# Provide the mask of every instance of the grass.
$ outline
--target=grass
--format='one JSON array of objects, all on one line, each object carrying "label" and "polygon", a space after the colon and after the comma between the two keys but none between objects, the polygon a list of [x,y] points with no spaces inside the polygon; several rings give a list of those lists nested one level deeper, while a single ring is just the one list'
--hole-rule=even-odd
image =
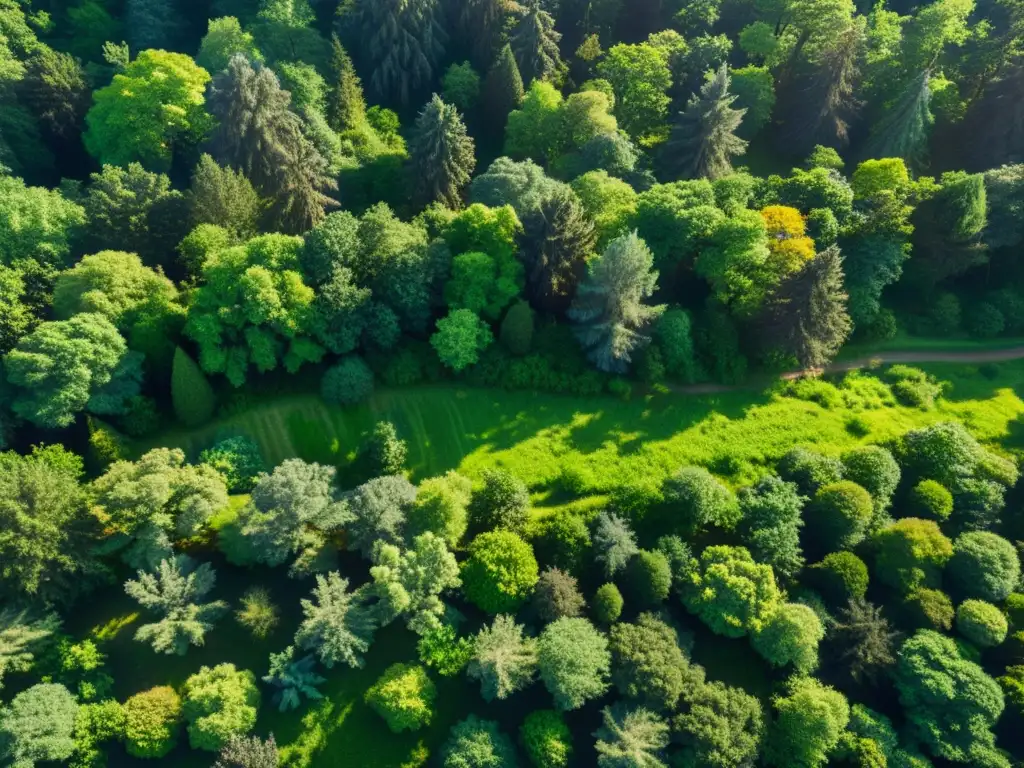
[{"label": "grass", "polygon": [[961,338],[937,337],[919,337],[901,331],[891,339],[873,342],[845,345],[839,355],[839,361],[858,358],[875,353],[890,351],[917,352],[939,351],[946,352],[963,352],[1007,349],[1024,345],[1024,337],[1001,337],[989,339],[978,339],[965,336]]}]

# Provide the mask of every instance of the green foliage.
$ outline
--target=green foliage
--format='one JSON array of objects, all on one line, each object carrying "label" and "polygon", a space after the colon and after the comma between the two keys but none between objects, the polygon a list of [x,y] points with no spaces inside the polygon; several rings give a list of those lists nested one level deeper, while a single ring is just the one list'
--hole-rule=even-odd
[{"label": "green foliage", "polygon": [[940,571],[953,554],[952,542],[944,535],[934,521],[911,518],[904,518],[884,528],[873,536],[873,547],[875,551],[875,574],[882,583],[899,590],[908,591],[920,586],[933,586],[938,584]]},{"label": "green foliage", "polygon": [[60,684],[40,683],[18,694],[0,712],[0,755],[11,768],[32,768],[37,762],[62,761],[70,757],[74,750],[73,733],[78,706],[70,692]]},{"label": "green foliage", "polygon": [[442,750],[442,768],[477,768],[481,766],[515,766],[517,762],[515,747],[509,738],[499,730],[498,723],[488,720],[482,720],[471,714],[465,719],[453,726]]},{"label": "green foliage", "polygon": [[528,714],[520,727],[520,739],[531,763],[538,768],[567,768],[573,754],[572,735],[561,714],[557,711],[544,709],[534,711]]},{"label": "green foliage", "polygon": [[442,363],[458,372],[478,361],[480,352],[487,348],[493,341],[493,335],[488,325],[472,311],[468,309],[454,309],[444,318],[437,321],[437,331],[431,336],[430,341]]},{"label": "green foliage", "polygon": [[442,624],[441,626],[422,635],[417,643],[417,649],[421,662],[444,677],[452,677],[459,674],[473,658],[474,644],[469,638],[458,636],[455,628],[450,624]]},{"label": "green foliage", "polygon": [[261,587],[252,587],[243,594],[240,601],[240,607],[235,613],[236,620],[250,632],[255,638],[264,639],[272,632],[279,622],[279,610],[272,600],[269,592]]},{"label": "green foliage", "polygon": [[344,358],[325,373],[321,385],[321,395],[328,403],[337,403],[343,405],[354,405],[367,399],[372,395],[374,382],[373,373],[360,356],[351,355]]},{"label": "green foliage", "polygon": [[794,677],[788,682],[786,695],[776,696],[773,700],[776,715],[765,755],[769,764],[777,766],[821,766],[827,762],[829,754],[837,745],[849,721],[849,706],[843,694],[809,677]]},{"label": "green foliage", "polygon": [[467,669],[467,676],[481,684],[481,694],[485,701],[502,700],[533,683],[538,666],[538,640],[524,635],[524,627],[516,623],[510,615],[498,615],[490,626],[484,626],[474,639],[472,656]]},{"label": "green foliage", "polygon": [[953,626],[954,612],[954,606],[948,595],[937,589],[919,588],[914,590],[905,597],[901,605],[901,617],[910,628],[922,628],[948,631]]},{"label": "green foliage", "polygon": [[125,722],[124,735],[126,751],[132,756],[142,758],[160,758],[166,756],[176,746],[182,719],[182,700],[170,686],[158,686],[134,695],[123,704]]},{"label": "green foliage", "polygon": [[[192,175],[187,197],[192,222],[198,227],[204,224],[220,226],[231,235],[231,241],[220,242],[219,247],[206,246],[204,251],[206,255],[257,235],[259,221],[265,206],[249,179],[241,172],[228,167],[221,167],[210,155],[203,153],[196,165]],[[194,260],[194,274],[200,274],[203,265],[202,260]],[[196,229],[190,237],[196,237]]]},{"label": "green foliage", "polygon": [[738,495],[739,507],[739,519],[738,528],[745,544],[757,560],[769,564],[779,576],[793,578],[803,567],[804,559],[800,544],[800,530],[804,523],[801,514],[806,499],[798,493],[795,484],[786,482],[774,475],[760,480],[756,485],[741,489]]},{"label": "green foliage", "polygon": [[414,538],[409,549],[403,552],[397,547],[378,539],[373,552],[374,565],[370,570],[375,589],[381,599],[376,611],[386,620],[403,613],[409,628],[420,635],[439,629],[446,607],[439,597],[443,592],[461,586],[458,563],[443,539],[428,531]]},{"label": "green foliage", "polygon": [[468,547],[469,557],[462,567],[463,592],[468,599],[484,611],[494,614],[514,610],[526,600],[538,580],[538,567],[531,546],[513,532],[500,530],[479,534]]},{"label": "green foliage", "polygon": [[729,637],[738,637],[761,631],[770,620],[782,601],[770,566],[756,563],[746,548],[726,546],[709,546],[701,554],[696,567],[687,584],[683,585],[682,599],[687,608],[698,615],[713,632]]},{"label": "green foliage", "polygon": [[729,93],[730,80],[727,67],[724,63],[716,73],[687,104],[686,110],[679,115],[666,146],[668,168],[677,177],[687,179],[709,178],[713,180],[727,175],[732,171],[731,157],[745,153],[747,143],[734,135],[744,118],[745,110],[731,108],[737,97]]},{"label": "green foliage", "polygon": [[476,164],[474,140],[468,135],[460,114],[454,106],[446,104],[435,94],[417,117],[409,147],[410,159],[415,172],[416,184],[420,198],[426,202],[439,201],[455,209],[461,204],[462,196],[461,191],[469,181]]},{"label": "green foliage", "polygon": [[279,711],[284,712],[297,708],[300,704],[303,696],[312,700],[320,700],[322,696],[316,687],[326,680],[314,672],[315,660],[310,654],[297,660],[294,659],[294,646],[290,646],[280,653],[270,655],[270,667],[268,675],[261,678],[264,682],[276,689],[273,700],[278,706]]},{"label": "green foliage", "polygon": [[125,721],[123,706],[112,698],[101,702],[84,704],[79,707],[76,717],[74,731],[75,751],[71,765],[77,768],[89,768],[102,765],[106,759],[106,754],[102,744],[108,741],[124,739]]},{"label": "green foliage", "polygon": [[381,676],[366,692],[365,700],[385,721],[392,732],[399,733],[404,730],[417,730],[429,724],[432,718],[434,702],[436,698],[436,688],[422,666],[397,663],[387,668]]},{"label": "green foliage", "polygon": [[442,538],[453,548],[458,545],[468,526],[468,507],[471,497],[471,484],[469,480],[454,472],[448,472],[443,476],[424,480],[418,487],[415,500],[407,513],[407,526],[409,534],[414,535],[430,531]]},{"label": "green foliage", "polygon": [[645,43],[635,45],[619,44],[611,47],[598,67],[598,73],[612,85],[615,95],[614,113],[622,128],[634,139],[642,139],[662,133],[670,102],[667,92],[673,82],[665,53],[658,47]]},{"label": "green foliage", "polygon": [[639,550],[630,560],[626,568],[626,576],[632,596],[639,607],[651,607],[663,602],[668,596],[672,583],[672,573],[667,558],[659,551]]},{"label": "green foliage", "polygon": [[528,86],[535,80],[552,80],[558,82],[562,77],[564,65],[561,60],[558,44],[562,35],[555,30],[555,19],[537,3],[528,7],[510,36],[509,42],[524,83]]},{"label": "green foliage", "polygon": [[191,357],[181,347],[176,347],[173,361],[171,379],[171,396],[176,417],[187,426],[198,426],[206,422],[212,417],[215,406],[215,395],[203,372]]},{"label": "green foliage", "polygon": [[378,475],[386,475],[399,474],[405,466],[407,453],[407,443],[398,437],[394,424],[387,421],[381,421],[376,424],[369,437],[366,450],[373,474]]},{"label": "green foliage", "polygon": [[317,585],[313,590],[313,600],[305,599],[301,601],[304,618],[295,636],[295,642],[300,648],[313,650],[326,668],[331,669],[338,662],[343,662],[352,667],[362,667],[364,662],[362,655],[368,650],[378,625],[371,611],[357,601],[363,596],[358,592],[348,593],[348,580],[343,578],[335,571],[326,575],[316,574]]},{"label": "green foliage", "polygon": [[951,493],[939,483],[933,480],[924,479],[920,481],[911,489],[907,499],[906,506],[911,516],[938,522],[943,522],[949,518],[953,510],[953,498]]},{"label": "green foliage", "polygon": [[587,700],[601,696],[607,690],[611,659],[607,638],[584,618],[562,618],[546,626],[539,639],[538,654],[539,675],[554,700],[556,708],[561,711],[576,709],[582,706]]},{"label": "green foliage", "polygon": [[519,534],[523,533],[529,518],[530,500],[527,486],[513,474],[505,470],[499,468],[485,470],[483,474],[483,486],[474,492],[469,507],[469,512],[474,528],[479,531],[489,531],[493,529],[504,529]]},{"label": "green foliage", "polygon": [[532,603],[533,611],[542,623],[548,623],[562,617],[578,617],[587,604],[578,587],[576,578],[554,567],[547,567],[540,575],[534,591]]},{"label": "green foliage", "polygon": [[864,561],[852,552],[842,551],[829,553],[821,561],[810,566],[809,575],[812,584],[831,605],[844,605],[850,600],[859,600],[865,597],[869,581],[868,569]]},{"label": "green foliage", "polygon": [[514,355],[521,356],[530,352],[531,345],[534,332],[534,314],[527,301],[518,301],[507,311],[500,327],[500,340],[503,346]]},{"label": "green foliage", "polygon": [[10,673],[23,673],[29,671],[32,667],[37,655],[60,625],[59,617],[53,613],[37,618],[24,609],[18,610],[9,607],[0,611],[0,686],[2,686],[4,675]]},{"label": "green foliage", "polygon": [[819,549],[824,552],[852,549],[864,539],[873,514],[872,496],[861,486],[848,479],[819,487],[810,505],[807,521],[809,533],[816,542]]},{"label": "green foliage", "polygon": [[72,240],[86,220],[85,213],[80,205],[65,198],[59,191],[27,186],[22,179],[0,173],[0,262],[9,266],[17,259],[24,258],[56,267],[64,266],[70,256]]},{"label": "green foliage", "polygon": [[781,667],[791,664],[798,674],[808,674],[818,666],[818,645],[825,635],[825,630],[820,619],[810,607],[799,603],[782,603],[760,631],[752,635],[752,644],[755,650],[773,666]]},{"label": "green foliage", "polygon": [[593,599],[593,609],[595,617],[601,624],[608,625],[614,624],[621,614],[624,603],[621,593],[617,586],[611,583],[607,583],[598,588]]},{"label": "green foliage", "polygon": [[670,712],[674,710],[679,699],[688,690],[703,683],[703,669],[691,665],[680,646],[676,630],[651,613],[643,613],[632,623],[616,623],[610,629],[609,646],[612,656],[612,669],[611,680],[621,695],[657,712]]},{"label": "green foliage", "polygon": [[850,450],[842,455],[843,475],[845,479],[858,484],[870,493],[876,512],[888,509],[901,477],[900,469],[891,452],[881,446],[867,445]]},{"label": "green foliage", "polygon": [[698,533],[712,526],[728,530],[733,529],[740,519],[741,511],[735,494],[702,467],[682,467],[663,483],[662,493],[666,503],[672,506],[673,518],[678,518],[692,533]]},{"label": "green foliage", "polygon": [[748,764],[754,761],[765,735],[765,724],[760,701],[739,688],[727,686],[720,682],[714,681],[698,686],[686,695],[690,709],[675,717],[672,724],[675,737],[683,743],[686,757],[695,764],[726,768]]},{"label": "green foliage", "polygon": [[452,104],[464,113],[475,107],[480,97],[481,78],[468,61],[462,63],[450,65],[442,80],[442,95],[445,101]]},{"label": "green foliage", "polygon": [[256,736],[250,737],[233,736],[221,750],[214,768],[276,768],[279,764],[279,755],[273,734],[265,741]]},{"label": "green foliage", "polygon": [[261,697],[253,673],[246,670],[237,671],[233,664],[225,663],[211,668],[204,666],[185,681],[182,691],[183,699],[182,714],[187,723],[190,745],[194,749],[202,749],[217,752],[233,737],[244,735],[254,727]]},{"label": "green foliage", "polygon": [[484,82],[484,107],[498,133],[503,133],[507,117],[512,110],[519,107],[524,97],[524,89],[523,80],[514,54],[510,45],[506,44],[492,64]]},{"label": "green foliage", "polygon": [[595,550],[595,559],[603,568],[605,575],[610,579],[625,567],[631,558],[639,551],[634,534],[627,523],[616,514],[603,511],[597,517],[593,531],[593,543]]},{"label": "green foliage", "polygon": [[743,121],[736,132],[748,139],[756,134],[769,122],[776,101],[774,77],[768,67],[748,66],[738,69],[734,69],[731,74],[731,85],[736,97],[737,108],[744,111]]},{"label": "green foliage", "polygon": [[377,542],[397,544],[401,541],[406,512],[415,499],[416,489],[402,474],[375,478],[346,494],[345,501],[348,507],[344,520],[340,520],[336,527],[348,522],[348,547],[361,552],[364,557],[371,557],[374,553]]},{"label": "green foliage", "polygon": [[239,435],[220,440],[211,447],[202,451],[199,456],[199,462],[211,467],[219,473],[223,478],[229,492],[240,493],[251,491],[258,475],[266,469],[257,443],[250,437]]},{"label": "green foliage", "polygon": [[237,18],[228,16],[209,20],[206,34],[202,39],[194,62],[209,73],[218,73],[226,68],[231,58],[236,54],[242,54],[254,62],[262,61],[262,55],[256,46],[253,36],[250,32],[243,30]]},{"label": "green foliage", "polygon": [[661,717],[643,708],[629,709],[622,707],[606,708],[602,712],[603,724],[594,734],[597,739],[594,749],[598,752],[597,765],[601,768],[628,768],[632,766],[664,766],[659,757],[669,741],[669,726]]},{"label": "green foliage", "polygon": [[960,596],[1001,603],[1016,587],[1020,578],[1020,564],[1016,548],[1009,541],[991,532],[978,531],[963,534],[953,541],[953,553],[946,566],[946,574],[951,591]]},{"label": "green foliage", "polygon": [[1001,644],[1006,638],[1008,627],[1007,619],[997,607],[981,600],[968,599],[959,605],[956,612],[956,627],[958,632],[980,648],[990,648]]}]

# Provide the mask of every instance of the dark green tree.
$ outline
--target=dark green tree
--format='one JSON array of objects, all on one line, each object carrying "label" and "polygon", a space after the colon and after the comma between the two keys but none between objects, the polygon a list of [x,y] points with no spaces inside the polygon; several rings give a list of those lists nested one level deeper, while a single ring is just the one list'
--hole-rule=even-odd
[{"label": "dark green tree", "polygon": [[746,545],[757,560],[771,565],[776,573],[787,578],[794,578],[803,567],[804,557],[800,545],[800,531],[804,523],[801,513],[806,498],[800,495],[795,484],[786,482],[774,475],[762,479],[753,486],[741,489],[738,495],[741,513],[739,531]]},{"label": "dark green tree", "polygon": [[216,403],[214,393],[204,373],[190,356],[178,346],[173,359],[171,379],[171,393],[173,406],[176,417],[187,426],[198,426],[205,423],[212,417]]},{"label": "dark green tree", "polygon": [[520,107],[524,97],[524,84],[516,60],[510,45],[506,44],[488,71],[483,88],[485,110],[493,132],[502,136],[508,116],[511,111]]},{"label": "dark green tree", "polygon": [[248,178],[240,171],[222,167],[209,155],[204,153],[194,169],[186,199],[190,210],[192,225],[210,224],[222,227],[238,240],[245,240],[257,234],[259,221],[263,208],[263,204]]},{"label": "dark green tree", "polygon": [[458,110],[453,106],[445,104],[435,93],[417,118],[410,144],[410,155],[416,187],[421,200],[425,203],[439,202],[454,210],[462,206],[462,190],[469,181],[476,164],[473,139],[469,136]]},{"label": "dark green tree", "polygon": [[982,236],[986,222],[987,197],[983,175],[957,171],[944,173],[941,178],[941,188],[929,199],[921,203],[914,212],[914,257],[908,264],[905,279],[921,288],[930,289],[942,281],[962,274],[972,267],[985,263],[989,257]]},{"label": "dark green tree", "polygon": [[90,102],[89,85],[81,62],[69,54],[42,45],[26,63],[24,76],[18,86],[19,100],[27,106],[39,122],[44,134],[53,139],[70,139],[83,131],[84,117]]},{"label": "dark green tree", "polygon": [[127,0],[125,4],[125,22],[132,51],[136,52],[148,49],[173,50],[178,35],[182,30],[182,18],[171,0]]},{"label": "dark green tree", "polygon": [[926,161],[929,136],[933,120],[930,109],[931,91],[929,86],[930,72],[924,71],[910,81],[896,100],[885,109],[882,116],[874,126],[864,149],[864,155],[869,158],[902,158],[911,168],[920,168]]},{"label": "dark green tree", "polygon": [[854,682],[878,682],[892,667],[896,660],[895,651],[901,634],[893,630],[879,607],[861,598],[853,598],[837,615],[829,636],[829,644],[839,667],[847,672]]},{"label": "dark green tree", "polygon": [[559,80],[564,67],[561,58],[558,44],[562,35],[555,30],[555,22],[551,15],[543,9],[541,0],[531,0],[526,11],[515,28],[510,38],[510,45],[524,83],[527,88],[536,79]]},{"label": "dark green tree", "polygon": [[335,34],[331,42],[332,51],[330,66],[330,89],[327,96],[326,116],[329,124],[335,131],[342,132],[354,129],[364,124],[366,116],[366,106],[361,81],[357,74],[351,58]]},{"label": "dark green tree", "polygon": [[723,64],[714,77],[703,86],[699,95],[694,95],[687,104],[686,110],[680,113],[665,147],[664,161],[667,169],[677,178],[687,179],[708,178],[713,180],[727,175],[732,172],[731,157],[745,153],[747,143],[735,135],[746,111],[732,108],[736,96],[729,93],[729,79],[727,66]]}]

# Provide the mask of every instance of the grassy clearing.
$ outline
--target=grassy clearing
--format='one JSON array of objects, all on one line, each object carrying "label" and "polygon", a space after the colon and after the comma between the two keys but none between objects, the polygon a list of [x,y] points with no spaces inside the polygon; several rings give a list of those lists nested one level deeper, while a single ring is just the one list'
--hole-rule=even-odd
[{"label": "grassy clearing", "polygon": [[839,361],[853,359],[876,353],[895,351],[911,352],[922,351],[963,352],[1005,349],[1024,346],[1024,337],[1001,337],[990,339],[979,339],[965,336],[961,338],[935,337],[919,337],[901,331],[891,339],[867,343],[845,345],[839,355]]}]

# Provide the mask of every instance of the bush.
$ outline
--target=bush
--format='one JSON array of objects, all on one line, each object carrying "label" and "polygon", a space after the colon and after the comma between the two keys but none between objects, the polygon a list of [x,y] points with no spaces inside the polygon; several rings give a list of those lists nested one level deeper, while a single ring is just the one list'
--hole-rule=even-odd
[{"label": "bush", "polygon": [[860,599],[865,596],[869,581],[868,568],[861,558],[851,552],[843,551],[830,553],[821,561],[810,566],[808,570],[809,580],[817,591],[833,606],[844,606],[852,599]]},{"label": "bush", "polygon": [[449,738],[443,746],[441,768],[515,768],[518,762],[514,746],[509,738],[501,732],[497,723],[471,715],[452,727]]},{"label": "bush", "polygon": [[258,444],[248,436],[234,436],[219,441],[212,447],[201,452],[199,459],[200,463],[209,465],[221,474],[229,491],[233,493],[246,493],[251,490],[258,475],[266,470]]},{"label": "bush", "polygon": [[514,475],[506,470],[498,468],[483,470],[483,487],[473,493],[469,508],[470,519],[474,530],[481,532],[497,529],[505,529],[522,535],[529,518],[530,498],[526,485]]},{"label": "bush", "polygon": [[470,638],[458,636],[456,629],[450,624],[442,624],[441,626],[422,635],[417,644],[417,649],[421,662],[445,678],[457,675],[466,667],[473,655],[474,647]]},{"label": "bush", "polygon": [[962,534],[953,543],[953,553],[947,565],[946,573],[951,591],[960,598],[976,598],[993,602],[1002,602],[1015,589],[1020,577],[1020,564],[1016,549],[1010,542],[994,533],[979,531]]},{"label": "bush", "polygon": [[1006,638],[1008,631],[1008,624],[1005,616],[995,605],[979,600],[965,600],[956,610],[956,629],[965,637],[980,648],[990,648],[1001,644]]},{"label": "bush", "polygon": [[821,487],[811,502],[809,512],[806,518],[807,530],[821,552],[829,552],[853,548],[864,539],[873,514],[873,505],[871,496],[866,489],[852,481],[844,480]]},{"label": "bush", "polygon": [[407,455],[407,443],[399,438],[394,424],[388,421],[381,421],[376,424],[369,438],[367,445],[367,454],[370,464],[370,471],[373,476],[388,475],[393,475],[401,473],[405,466]]},{"label": "bush", "polygon": [[249,631],[255,638],[265,639],[277,625],[279,621],[279,612],[277,606],[273,603],[269,591],[261,587],[251,587],[243,595],[241,599],[241,606],[235,614],[236,620]]},{"label": "bush", "polygon": [[534,610],[539,620],[544,623],[549,623],[563,617],[575,617],[581,614],[587,603],[578,588],[576,578],[556,568],[549,567],[541,573],[534,590],[533,603]]},{"label": "bush", "polygon": [[813,496],[821,486],[837,482],[842,479],[843,467],[839,460],[802,448],[795,448],[786,453],[779,462],[777,469],[780,476],[785,480],[796,484],[802,495]]},{"label": "bush", "polygon": [[124,704],[125,727],[124,736],[126,749],[131,756],[142,758],[161,758],[168,754],[176,745],[179,731],[182,721],[182,701],[173,688],[162,686],[132,696]]},{"label": "bush", "polygon": [[970,335],[979,338],[991,338],[1003,333],[1006,327],[1006,321],[1002,312],[995,306],[988,302],[982,301],[972,306],[968,312],[965,321],[965,328]]},{"label": "bush", "polygon": [[603,624],[610,625],[616,622],[620,616],[623,608],[624,602],[620,591],[616,585],[611,583],[606,583],[596,590],[593,602],[593,611],[596,619]]},{"label": "bush", "polygon": [[254,728],[261,697],[254,674],[247,670],[237,670],[233,664],[225,663],[211,668],[204,666],[186,680],[183,689],[183,715],[188,724],[189,741],[192,748],[218,752],[232,737],[245,735]]},{"label": "bush", "polygon": [[383,718],[392,732],[397,733],[406,730],[415,731],[429,724],[433,714],[433,707],[436,696],[436,688],[422,666],[397,663],[387,668],[380,678],[366,691],[365,698],[366,703]]},{"label": "bush", "polygon": [[216,404],[213,390],[203,372],[193,359],[179,347],[176,347],[173,359],[171,378],[171,395],[173,408],[178,421],[189,427],[201,426],[212,418]]},{"label": "bush", "polygon": [[665,503],[673,507],[673,517],[678,516],[691,531],[696,533],[708,526],[714,526],[728,530],[733,528],[740,518],[739,506],[734,493],[702,467],[685,467],[678,470],[664,482],[662,489]]},{"label": "bush", "polygon": [[953,512],[953,496],[946,488],[936,481],[927,479],[919,482],[910,491],[907,498],[907,510],[910,516],[938,522],[945,522]]},{"label": "bush", "polygon": [[942,392],[942,385],[929,375],[919,369],[904,365],[893,365],[885,372],[885,378],[890,384],[893,395],[903,405],[925,409],[933,407],[935,400]]},{"label": "bush", "polygon": [[529,353],[532,342],[534,327],[534,314],[528,303],[522,300],[510,306],[500,326],[500,340],[503,346],[512,354],[520,357]]},{"label": "bush", "polygon": [[454,371],[458,372],[478,362],[480,353],[493,343],[493,335],[488,324],[469,309],[454,309],[447,316],[437,321],[437,329],[430,339],[430,343],[434,348],[441,362]]},{"label": "bush", "polygon": [[691,383],[697,379],[697,366],[692,335],[692,321],[689,313],[681,309],[668,309],[659,319],[655,327],[655,336],[663,353],[665,368],[669,375],[685,383]]},{"label": "bush", "polygon": [[538,579],[538,565],[531,546],[514,533],[507,531],[492,531],[478,535],[468,547],[469,557],[462,567],[463,591],[467,599],[489,614],[514,613],[530,594]]},{"label": "bush", "polygon": [[942,591],[935,589],[922,588],[912,591],[904,600],[902,606],[902,617],[910,629],[931,629],[947,631],[951,628],[955,612],[950,598]]},{"label": "bush", "polygon": [[537,768],[565,768],[569,765],[572,754],[572,735],[561,714],[553,710],[537,710],[528,714],[520,728],[520,739],[530,761]]},{"label": "bush", "polygon": [[352,405],[369,398],[373,391],[373,373],[361,357],[355,355],[351,355],[344,358],[325,373],[321,385],[321,395],[325,401],[331,404]]},{"label": "bush", "polygon": [[626,569],[626,578],[631,596],[636,602],[638,608],[651,607],[663,602],[668,596],[672,583],[672,574],[669,563],[664,554],[658,551],[639,550],[630,560]]}]

